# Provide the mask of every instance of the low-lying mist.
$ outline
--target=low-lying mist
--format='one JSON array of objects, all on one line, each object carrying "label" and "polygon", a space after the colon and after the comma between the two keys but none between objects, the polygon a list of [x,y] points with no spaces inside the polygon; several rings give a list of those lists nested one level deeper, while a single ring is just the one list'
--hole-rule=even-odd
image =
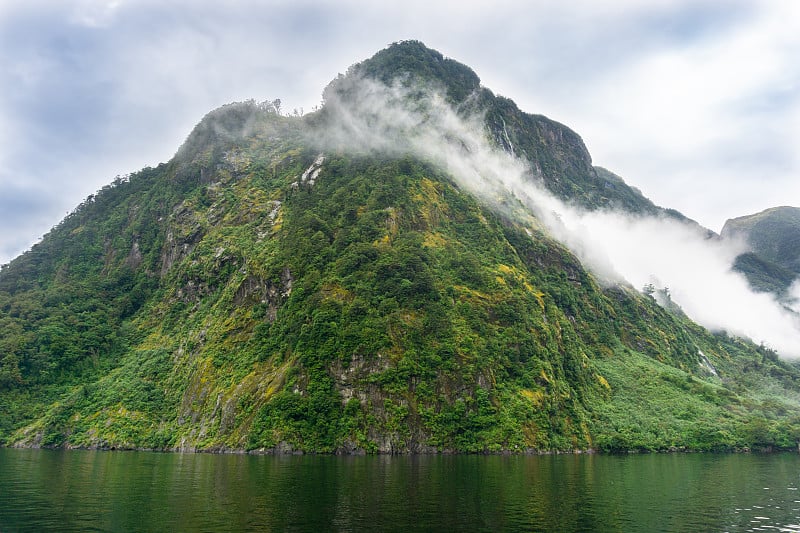
[{"label": "low-lying mist", "polygon": [[[724,330],[764,344],[786,357],[800,357],[800,319],[768,294],[753,292],[744,277],[731,270],[735,257],[745,249],[742,243],[712,239],[698,226],[667,217],[637,216],[622,212],[605,210],[590,211],[565,203],[548,192],[531,170],[530,164],[494,146],[482,116],[474,114],[465,117],[447,103],[442,91],[412,87],[407,82],[389,86],[367,79],[344,78],[340,91],[331,91],[326,100],[327,126],[317,140],[325,149],[371,151],[400,155],[409,153],[435,164],[450,174],[459,186],[473,193],[495,209],[509,210],[521,204],[532,212],[543,226],[577,255],[603,284],[628,282],[640,290],[646,285],[669,290],[672,299],[694,320],[712,330]],[[796,283],[792,290],[800,308],[800,283]]]}]

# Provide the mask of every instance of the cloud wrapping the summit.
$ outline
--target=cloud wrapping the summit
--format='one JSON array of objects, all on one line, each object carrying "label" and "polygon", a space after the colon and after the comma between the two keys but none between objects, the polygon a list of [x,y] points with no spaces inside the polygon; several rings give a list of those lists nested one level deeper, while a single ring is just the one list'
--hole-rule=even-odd
[{"label": "cloud wrapping the summit", "polygon": [[[629,283],[640,289],[648,282],[670,290],[672,297],[692,319],[712,330],[724,330],[762,343],[788,357],[800,357],[800,322],[770,295],[754,293],[743,276],[732,271],[733,260],[744,250],[743,242],[709,239],[703,228],[667,217],[637,216],[617,211],[589,211],[563,202],[539,185],[527,163],[493,146],[481,116],[462,117],[435,91],[403,87],[400,83],[389,87],[369,79],[345,79],[349,95],[345,99],[334,93],[325,105],[333,117],[322,141],[328,148],[383,152],[397,155],[410,153],[435,164],[450,174],[458,185],[473,193],[495,209],[509,209],[509,198],[522,203],[604,283]],[[800,295],[800,283],[793,289]]]}]

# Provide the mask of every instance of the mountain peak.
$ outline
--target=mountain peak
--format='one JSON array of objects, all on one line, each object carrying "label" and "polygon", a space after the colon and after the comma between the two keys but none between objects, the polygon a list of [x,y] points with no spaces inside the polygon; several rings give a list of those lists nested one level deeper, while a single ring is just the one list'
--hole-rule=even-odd
[{"label": "mountain peak", "polygon": [[497,95],[482,85],[479,77],[471,68],[415,40],[396,42],[370,58],[352,65],[345,75],[340,75],[327,86],[323,94],[326,105],[333,102],[352,108],[363,105],[363,80],[370,80],[391,88],[401,88],[414,104],[433,93],[443,97],[454,109],[461,118],[479,118],[485,132],[497,148],[507,153],[530,169],[529,178],[540,183],[559,198],[589,209],[604,208],[617,208],[636,213],[656,213],[661,211],[640,193],[627,185],[621,178],[609,179],[610,173],[593,168],[591,156],[580,135],[565,125],[542,115],[523,112],[512,99]]},{"label": "mountain peak", "polygon": [[408,84],[413,83],[428,87],[432,85],[445,88],[449,98],[456,102],[461,102],[480,87],[480,79],[472,69],[465,65],[447,57],[417,40],[407,40],[394,43],[380,51],[370,58],[354,65],[347,72],[348,77],[352,76],[368,78],[390,85],[398,81]]}]

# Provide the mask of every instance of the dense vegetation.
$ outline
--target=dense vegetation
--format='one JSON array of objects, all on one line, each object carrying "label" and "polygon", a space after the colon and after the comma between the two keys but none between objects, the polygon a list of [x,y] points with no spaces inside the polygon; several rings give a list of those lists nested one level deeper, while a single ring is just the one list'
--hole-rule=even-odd
[{"label": "dense vegetation", "polygon": [[[304,117],[282,117],[273,103],[228,105],[205,116],[171,162],[121,178],[88,199],[32,249],[1,269],[0,287],[0,439],[8,445],[220,450],[225,449],[337,452],[532,451],[598,448],[604,451],[795,446],[800,435],[798,371],[761,346],[703,330],[675,309],[663,309],[652,297],[625,286],[601,287],[570,252],[538,228],[499,214],[462,189],[442,170],[413,156],[321,150],[310,133],[325,125],[324,111]],[[522,113],[510,100],[492,96],[469,69],[413,41],[392,46],[348,72],[389,82],[409,74],[445,86],[454,105],[484,106],[488,132],[501,149],[512,150],[539,166],[542,181],[555,192],[590,207],[616,206],[638,213],[659,209],[613,174],[593,167],[578,135],[547,119]],[[339,78],[326,91],[346,86]]]}]

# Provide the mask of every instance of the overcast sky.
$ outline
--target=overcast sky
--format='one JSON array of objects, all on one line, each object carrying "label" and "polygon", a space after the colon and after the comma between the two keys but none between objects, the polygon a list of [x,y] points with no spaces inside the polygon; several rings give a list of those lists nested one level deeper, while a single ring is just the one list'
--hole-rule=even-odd
[{"label": "overcast sky", "polygon": [[87,196],[119,176],[169,160],[203,114],[231,101],[281,99],[285,111],[319,105],[323,87],[337,74],[395,41],[415,38],[474,69],[485,86],[516,101],[524,111],[542,114],[568,125],[582,136],[596,164],[614,171],[660,205],[675,208],[718,232],[725,220],[779,205],[800,206],[800,2],[793,0],[591,0],[495,0],[488,2],[421,0],[386,1],[218,0],[0,0],[0,264],[26,250]]}]

